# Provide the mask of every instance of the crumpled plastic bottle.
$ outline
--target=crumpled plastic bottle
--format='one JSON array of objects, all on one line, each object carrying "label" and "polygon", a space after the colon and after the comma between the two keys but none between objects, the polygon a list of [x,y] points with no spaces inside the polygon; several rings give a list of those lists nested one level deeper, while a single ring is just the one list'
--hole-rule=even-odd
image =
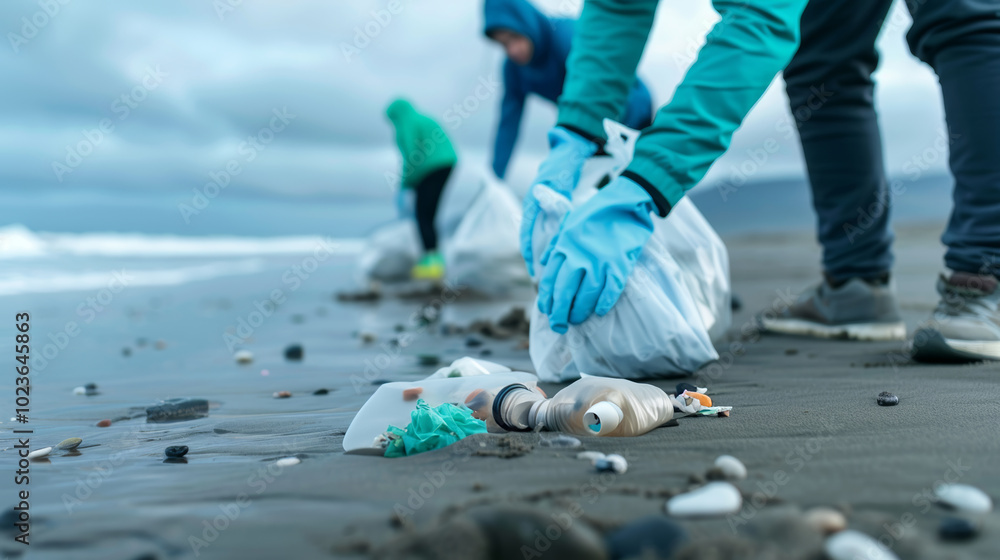
[{"label": "crumpled plastic bottle", "polygon": [[595,377],[584,377],[563,389],[547,400],[536,391],[519,384],[508,385],[493,395],[482,394],[473,399],[481,416],[485,411],[485,401],[490,402],[487,424],[508,431],[529,431],[543,429],[587,436],[633,437],[645,434],[672,419],[674,407],[670,397],[658,387],[622,379]]}]

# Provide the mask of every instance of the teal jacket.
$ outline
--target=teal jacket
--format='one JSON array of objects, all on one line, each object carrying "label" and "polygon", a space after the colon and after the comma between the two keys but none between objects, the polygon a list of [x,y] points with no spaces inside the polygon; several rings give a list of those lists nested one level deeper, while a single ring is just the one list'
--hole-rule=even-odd
[{"label": "teal jacket", "polygon": [[447,135],[438,123],[431,118],[417,112],[407,100],[397,99],[390,104],[386,112],[396,131],[396,141],[403,160],[403,166],[401,184],[402,188],[413,188],[431,172],[441,168],[454,166],[457,162],[457,155]]},{"label": "teal jacket", "polygon": [[[800,18],[808,0],[713,0],[713,6],[722,18],[707,35],[706,42],[669,103],[658,111],[652,125],[644,129],[637,143],[634,158],[623,175],[641,185],[653,197],[660,215],[665,217],[671,208],[704,177],[710,167],[728,148],[733,134],[779,72],[788,64],[798,47]],[[658,0],[587,0],[577,26],[567,67],[567,79],[559,105],[559,124],[599,143],[603,142],[603,119],[621,115],[652,25]]]}]

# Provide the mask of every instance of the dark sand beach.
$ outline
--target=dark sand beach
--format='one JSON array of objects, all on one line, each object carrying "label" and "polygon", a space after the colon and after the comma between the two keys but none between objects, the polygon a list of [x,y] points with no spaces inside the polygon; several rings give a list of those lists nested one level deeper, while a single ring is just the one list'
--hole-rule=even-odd
[{"label": "dark sand beach", "polygon": [[[978,538],[956,544],[941,542],[936,527],[948,513],[927,500],[937,483],[958,480],[1000,498],[997,383],[1000,365],[926,366],[904,360],[900,343],[856,343],[758,335],[750,317],[818,279],[818,249],[810,234],[771,234],[728,238],[734,287],[744,306],[734,317],[733,346],[720,348],[721,365],[701,372],[692,382],[708,388],[715,403],[734,407],[730,418],[689,417],[639,438],[584,438],[582,448],[626,456],[630,469],[623,475],[600,474],[570,451],[537,445],[552,434],[478,435],[445,449],[400,459],[344,454],[341,442],[352,417],[383,380],[419,380],[437,368],[418,365],[418,354],[437,354],[443,363],[489,349],[489,360],[531,372],[531,362],[519,336],[466,349],[464,334],[442,335],[439,324],[423,328],[412,320],[424,302],[387,299],[372,303],[339,303],[332,294],[351,285],[352,263],[346,258],[328,261],[294,290],[281,279],[301,258],[270,257],[260,271],[236,281],[225,277],[175,287],[138,287],[122,290],[43,370],[33,373],[31,422],[33,448],[80,436],[82,448],[31,463],[31,546],[26,556],[6,538],[0,546],[6,557],[95,559],[400,557],[402,550],[417,554],[429,540],[444,557],[479,558],[475,538],[461,533],[466,513],[510,506],[536,508],[542,516],[574,511],[573,521],[604,534],[645,515],[663,515],[665,499],[696,485],[717,456],[730,453],[745,462],[750,476],[736,483],[745,497],[739,516],[679,521],[692,537],[680,558],[822,558],[820,535],[802,527],[800,512],[814,506],[841,508],[852,527],[880,539],[902,559],[994,558],[1000,550],[1000,519],[995,512],[975,519],[982,527]],[[910,331],[935,305],[934,280],[940,267],[939,225],[898,227],[896,280]],[[27,309],[36,338],[59,332],[89,294],[71,293],[0,299],[3,318]],[[278,288],[286,299],[240,346],[254,353],[253,364],[236,365],[224,336]],[[143,408],[172,397],[199,397],[212,403],[208,417],[166,424],[146,423]],[[493,318],[530,301],[528,292],[506,302],[456,301],[444,305],[442,323],[464,324],[476,318]],[[163,452],[168,445],[189,445],[186,463],[165,463]],[[899,395],[898,407],[877,407],[874,397],[883,390]],[[282,350],[293,342],[305,348],[302,362],[285,361]],[[412,343],[402,349],[389,343],[402,323]],[[13,471],[13,441],[5,440],[1,457],[6,470]],[[2,501],[9,503],[15,496],[10,472],[4,474]],[[74,387],[97,382],[97,396],[73,395]],[[275,467],[276,459],[300,457],[298,466]],[[652,382],[671,391],[677,379]],[[292,398],[272,398],[275,391],[290,391]],[[113,419],[110,428],[95,427],[101,419]],[[368,344],[359,333],[376,335]],[[542,385],[551,394],[560,386]]]}]

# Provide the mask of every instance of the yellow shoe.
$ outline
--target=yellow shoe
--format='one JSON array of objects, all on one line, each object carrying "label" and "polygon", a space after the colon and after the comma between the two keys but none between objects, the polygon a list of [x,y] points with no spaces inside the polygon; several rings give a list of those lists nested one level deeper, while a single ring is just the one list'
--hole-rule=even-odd
[{"label": "yellow shoe", "polygon": [[411,277],[415,280],[441,280],[444,276],[444,262],[439,252],[432,251],[425,254],[416,265],[412,268]]}]

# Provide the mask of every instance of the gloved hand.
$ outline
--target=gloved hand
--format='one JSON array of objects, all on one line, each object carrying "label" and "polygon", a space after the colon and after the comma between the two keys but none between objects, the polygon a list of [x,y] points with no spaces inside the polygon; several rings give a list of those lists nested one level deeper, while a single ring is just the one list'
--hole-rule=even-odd
[{"label": "gloved hand", "polygon": [[398,219],[415,219],[415,193],[413,188],[400,188],[397,189],[395,201],[396,205]]},{"label": "gloved hand", "polygon": [[533,192],[535,185],[544,184],[568,198],[578,183],[584,162],[597,151],[596,144],[564,128],[558,126],[549,131],[550,153],[546,160],[540,165],[538,173],[524,200],[520,236],[521,251],[530,275],[534,277],[534,262],[532,250],[532,236],[536,219],[541,210]]},{"label": "gloved hand", "polygon": [[539,286],[538,301],[539,310],[549,316],[550,325],[553,331],[564,335],[570,324],[580,324],[596,312],[599,317],[607,314],[617,302],[641,252],[654,230],[652,213],[656,208],[652,197],[641,187],[631,180],[619,177],[578,208],[570,212],[540,262],[546,267]]}]

